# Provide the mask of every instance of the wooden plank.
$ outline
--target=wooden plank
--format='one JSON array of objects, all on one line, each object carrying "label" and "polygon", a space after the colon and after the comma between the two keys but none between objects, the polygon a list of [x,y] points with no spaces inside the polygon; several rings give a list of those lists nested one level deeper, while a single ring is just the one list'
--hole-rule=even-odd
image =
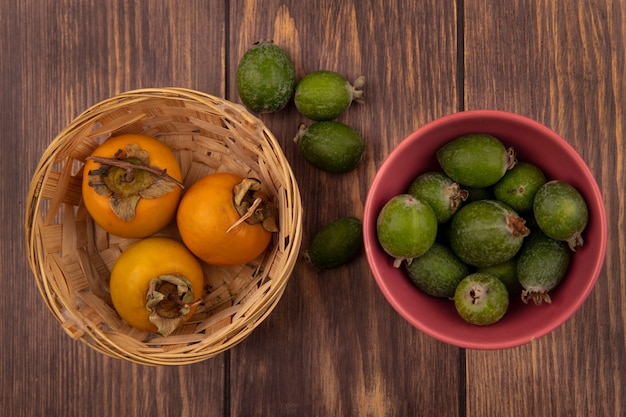
[{"label": "wooden plank", "polygon": [[605,266],[594,291],[579,311],[561,327],[547,336],[515,349],[493,352],[467,351],[467,416],[512,416],[548,415],[553,416],[625,415],[626,349],[626,282],[622,279],[626,274],[624,228],[625,213],[622,195],[626,180],[624,161],[624,112],[626,69],[624,50],[626,27],[626,3],[601,0],[579,2],[535,1],[488,2],[465,0],[465,101],[467,109],[492,108],[516,112],[540,121],[562,135],[581,155],[591,168],[604,194],[609,226],[609,242]]},{"label": "wooden plank", "polygon": [[[363,161],[356,171],[342,175],[330,175],[315,169],[304,161],[292,140],[299,122],[311,123],[298,114],[293,103],[280,113],[261,116],[280,141],[298,179],[305,209],[303,250],[321,227],[342,216],[361,217],[369,183],[388,152],[409,133],[430,120],[456,110],[455,81],[455,11],[453,2],[427,1],[316,1],[231,1],[231,69],[235,68],[240,57],[258,39],[272,39],[289,53],[295,64],[298,78],[309,72],[320,69],[336,70],[352,80],[361,75],[366,75],[366,104],[354,105],[338,119],[361,131],[367,144]],[[459,381],[458,369],[460,350],[440,343],[412,328],[389,305],[379,293],[363,256],[349,265],[317,275],[302,261],[297,267],[282,299],[273,313],[251,336],[231,351],[231,415],[377,415],[398,416],[421,415],[459,416]],[[229,94],[234,101],[238,99],[232,70]]]},{"label": "wooden plank", "polygon": [[[0,370],[0,402],[6,415],[32,416],[225,415],[515,415],[624,415],[625,349],[625,213],[622,193],[626,184],[624,166],[624,119],[626,5],[609,0],[558,2],[554,0],[514,0],[503,4],[463,0],[460,12],[452,2],[393,0],[299,2],[246,0],[107,2],[74,0],[46,1],[0,2],[0,125],[5,133],[0,174],[1,256],[3,271]],[[22,221],[26,191],[37,160],[53,137],[82,110],[102,99],[127,89],[171,85],[189,87],[237,100],[234,73],[238,59],[254,40],[272,38],[293,56],[299,76],[320,68],[335,69],[351,78],[367,75],[367,104],[353,107],[339,119],[361,130],[368,145],[359,170],[339,177],[316,171],[306,164],[291,141],[299,122],[306,122],[291,105],[279,114],[261,116],[277,136],[292,163],[305,199],[305,244],[320,227],[343,215],[361,216],[368,186],[385,156],[405,135],[434,118],[465,108],[493,108],[514,111],[539,120],[567,138],[589,164],[604,193],[610,227],[606,264],[595,291],[577,314],[557,331],[524,347],[496,352],[468,351],[465,370],[465,351],[439,343],[409,326],[390,307],[376,287],[364,258],[319,276],[300,263],[281,301],[269,319],[231,352],[202,363],[178,368],[147,368],[108,358],[69,338],[43,305],[24,256]],[[456,71],[456,24],[464,28],[465,70]],[[457,101],[457,79],[465,74],[464,102]]]},{"label": "wooden plank", "polygon": [[25,0],[0,3],[1,99],[0,124],[4,132],[1,171],[2,221],[0,225],[3,275],[0,299],[3,317],[0,321],[0,400],[4,415],[23,416],[222,416],[223,410],[225,358],[221,356],[194,366],[162,368],[143,367],[103,356],[66,335],[42,302],[24,254],[23,231],[24,202],[30,177],[43,151],[60,130],[83,110],[101,100],[123,91],[143,87],[183,86],[221,95],[225,92],[224,51],[225,40],[224,1],[187,0],[183,2],[165,2],[160,0],[107,2],[74,0],[52,1]]}]

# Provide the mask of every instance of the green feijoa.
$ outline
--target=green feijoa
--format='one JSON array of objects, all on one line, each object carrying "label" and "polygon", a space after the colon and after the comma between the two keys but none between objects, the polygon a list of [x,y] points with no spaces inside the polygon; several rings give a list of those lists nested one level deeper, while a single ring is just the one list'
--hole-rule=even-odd
[{"label": "green feijoa", "polygon": [[521,299],[526,304],[530,299],[539,306],[542,302],[551,303],[549,292],[561,282],[567,272],[571,259],[572,253],[564,241],[554,240],[540,230],[536,230],[530,235],[520,251],[517,266],[517,272],[519,280],[523,288]]},{"label": "green feijoa", "polygon": [[558,180],[553,180],[546,183],[536,192],[533,204],[533,210],[536,222],[544,233],[553,239],[566,241],[573,252],[584,243],[582,233],[587,224],[589,215],[587,205],[583,197],[576,188],[566,182]]},{"label": "green feijoa", "polygon": [[433,244],[436,238],[438,225],[435,213],[427,203],[408,194],[401,194],[390,199],[383,207],[378,215],[376,227],[378,240],[384,251],[394,258],[394,267],[400,267],[403,261],[409,263],[415,258],[425,253]]},{"label": "green feijoa", "polygon": [[530,232],[525,226],[525,221],[514,210],[502,203],[494,200],[479,200],[463,206],[458,211],[452,218],[451,223],[450,245],[455,254],[464,262],[472,266],[483,267],[502,263],[516,255],[522,245],[524,237]]},{"label": "green feijoa", "polygon": [[306,160],[317,168],[333,173],[344,173],[355,169],[361,160],[365,147],[364,141],[359,133],[348,125],[335,121],[320,121],[307,126],[301,124],[298,132],[294,139],[298,146],[301,153]]},{"label": "green feijoa", "polygon": [[479,188],[492,186],[502,178],[506,171],[514,166],[516,162],[513,148],[506,149],[502,142],[498,138],[486,134],[476,133],[461,136],[447,143],[437,150],[437,158],[440,165],[446,174],[455,181],[465,186]]},{"label": "green feijoa", "polygon": [[321,121],[334,119],[343,113],[350,106],[353,101],[360,103],[364,102],[362,88],[366,82],[363,76],[357,78],[353,84],[347,81],[345,77],[336,72],[327,70],[319,70],[305,75],[298,83],[295,89],[294,98],[294,102],[299,112],[306,117],[313,120]]},{"label": "green feijoa", "polygon": [[454,300],[455,307],[459,315],[466,321],[471,324],[478,325],[490,325],[499,321],[504,315],[508,309],[509,303],[509,295],[505,285],[496,277],[490,274],[478,273],[473,273],[464,278],[455,289]]},{"label": "green feijoa", "polygon": [[474,201],[483,200],[495,200],[495,195],[492,187],[464,187],[468,194],[467,198],[465,201],[466,204]]},{"label": "green feijoa", "polygon": [[363,247],[362,226],[362,221],[354,217],[343,217],[329,224],[323,228],[312,238],[307,253],[307,257],[314,266],[320,269],[328,269],[340,266],[348,262],[356,257]]},{"label": "green feijoa", "polygon": [[448,247],[439,243],[435,242],[428,251],[413,260],[406,268],[409,277],[414,284],[421,290],[430,295],[437,297],[441,297],[452,298],[457,286],[462,279],[469,274],[469,270],[468,266],[458,259]]},{"label": "green feijoa", "polygon": [[535,165],[528,162],[520,161],[512,168],[506,172],[502,178],[494,186],[494,192],[496,199],[508,205],[520,214],[528,213],[532,211],[534,198],[535,194],[540,187],[547,182],[546,176],[540,168]]},{"label": "green feijoa", "polygon": [[517,255],[502,263],[490,266],[477,268],[476,272],[486,273],[495,276],[503,282],[507,288],[507,290],[510,295],[515,294],[521,294],[522,288],[517,275]]},{"label": "green feijoa", "polygon": [[288,54],[281,48],[271,41],[261,41],[254,44],[243,56],[238,64],[236,76],[237,91],[243,103],[253,112],[264,113],[276,112],[284,108],[294,94],[295,86],[295,68]]},{"label": "green feijoa", "polygon": [[427,202],[435,212],[437,219],[440,224],[448,221],[467,197],[467,191],[462,189],[459,184],[455,182],[443,173],[437,172],[426,172],[413,180],[408,189],[408,193]]}]

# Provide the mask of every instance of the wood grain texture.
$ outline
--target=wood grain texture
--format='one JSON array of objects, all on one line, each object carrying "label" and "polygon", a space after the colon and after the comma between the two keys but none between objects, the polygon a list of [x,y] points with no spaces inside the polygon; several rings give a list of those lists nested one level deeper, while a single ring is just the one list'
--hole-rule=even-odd
[{"label": "wood grain texture", "polygon": [[223,410],[225,361],[223,357],[186,368],[147,368],[104,357],[67,336],[48,312],[37,290],[24,253],[23,223],[24,203],[31,175],[43,151],[62,128],[83,110],[101,100],[125,90],[155,86],[182,86],[222,95],[225,89],[225,30],[223,2],[188,1],[180,2],[154,0],[137,2],[116,1],[110,2],[73,0],[55,1],[5,1],[0,5],[2,106],[1,119],[2,132],[12,132],[2,136],[1,192],[2,286],[0,331],[2,347],[0,359],[0,400],[3,415],[22,416],[222,416]]},{"label": "wood grain texture", "polygon": [[[292,165],[303,195],[304,215],[304,250],[312,237],[320,228],[342,216],[362,216],[368,185],[388,152],[408,134],[426,122],[456,110],[455,80],[456,74],[455,9],[451,2],[323,1],[314,2],[241,0],[231,2],[232,32],[239,35],[231,39],[231,65],[233,69],[246,49],[259,39],[272,39],[289,53],[296,67],[298,78],[311,71],[322,69],[334,70],[352,80],[361,75],[366,75],[366,104],[354,104],[338,119],[361,132],[366,142],[364,159],[357,170],[344,175],[331,175],[318,170],[304,161],[292,140],[299,123],[312,123],[298,114],[293,104],[281,113],[261,116],[279,139]],[[459,416],[459,350],[442,344],[416,331],[393,310],[379,292],[363,256],[349,265],[317,275],[305,263],[298,266],[277,309],[249,338],[231,351],[231,415],[259,416],[270,415],[293,416],[299,415],[392,416],[428,415]],[[230,96],[237,101],[235,85],[231,82]],[[401,54],[394,46],[406,45]],[[443,33],[440,37],[429,36],[432,32]]]},{"label": "wood grain texture", "polygon": [[626,287],[624,283],[626,243],[624,236],[625,213],[622,195],[626,176],[624,161],[624,134],[626,78],[625,42],[626,8],[623,2],[596,0],[586,2],[520,1],[497,3],[465,0],[465,99],[467,108],[493,108],[517,112],[540,121],[560,134],[577,150],[590,167],[604,196],[609,226],[609,244],[604,269],[592,294],[579,311],[561,327],[547,336],[519,348],[496,352],[467,352],[467,416],[499,415],[516,416],[542,415],[559,416],[624,416],[626,361]]},{"label": "wood grain texture", "polygon": [[[626,183],[624,130],[626,93],[626,3],[613,0],[512,0],[507,2],[416,0],[359,0],[303,2],[296,0],[112,0],[4,0],[0,4],[0,126],[3,133],[0,172],[0,257],[2,264],[0,300],[0,401],[3,415],[18,416],[282,416],[335,415],[354,416],[623,416],[626,412],[626,258],[626,205],[622,196]],[[433,119],[463,109],[492,108],[520,113],[544,123],[566,138],[588,163],[604,194],[609,224],[609,243],[604,270],[593,293],[572,319],[547,336],[522,347],[501,351],[467,351],[442,344],[411,327],[390,307],[376,286],[363,256],[344,267],[318,275],[300,262],[276,309],[253,334],[230,351],[205,362],[184,367],[148,368],[105,357],[67,336],[43,304],[24,255],[23,209],[30,177],[44,149],[62,128],[87,107],[121,91],[144,87],[184,86],[238,101],[234,76],[237,62],[252,42],[271,38],[293,57],[298,77],[316,69],[333,69],[353,80],[361,74],[367,77],[365,105],[354,105],[338,119],[360,130],[367,144],[364,159],[356,171],[337,177],[311,168],[300,155],[292,139],[302,118],[292,104],[278,114],[261,116],[275,134],[292,165],[304,198],[304,246],[321,227],[342,216],[362,216],[368,187],[384,158],[407,134]]]}]

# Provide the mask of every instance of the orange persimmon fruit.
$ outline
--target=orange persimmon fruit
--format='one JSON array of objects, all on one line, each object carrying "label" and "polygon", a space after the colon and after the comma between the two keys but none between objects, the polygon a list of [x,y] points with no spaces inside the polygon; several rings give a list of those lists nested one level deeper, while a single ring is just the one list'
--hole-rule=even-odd
[{"label": "orange persimmon fruit", "polygon": [[266,194],[261,191],[260,181],[229,173],[213,173],[200,179],[185,191],[178,208],[176,219],[181,238],[190,251],[206,263],[220,266],[245,264],[262,254],[268,246],[272,237],[272,232],[276,231],[276,211]]},{"label": "orange persimmon fruit", "polygon": [[110,284],[111,299],[115,309],[124,321],[135,328],[167,336],[191,318],[202,300],[204,285],[203,269],[200,263],[180,241],[164,237],[149,237],[135,241],[118,257],[111,271]]},{"label": "orange persimmon fruit", "polygon": [[139,134],[123,134],[110,137],[97,147],[87,159],[84,166],[82,186],[82,197],[87,210],[97,224],[107,232],[125,238],[143,238],[158,232],[174,219],[178,203],[182,194],[182,173],[178,162],[170,148],[159,140],[150,136]]}]

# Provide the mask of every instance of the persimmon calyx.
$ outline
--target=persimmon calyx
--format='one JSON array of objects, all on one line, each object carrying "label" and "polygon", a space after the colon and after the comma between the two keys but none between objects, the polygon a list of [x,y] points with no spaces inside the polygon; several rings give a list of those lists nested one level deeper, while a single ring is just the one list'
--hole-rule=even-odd
[{"label": "persimmon calyx", "polygon": [[261,182],[253,178],[247,178],[233,188],[233,200],[235,208],[240,216],[239,220],[229,227],[227,233],[245,221],[249,224],[261,224],[264,229],[271,232],[278,232],[277,221],[277,210],[274,204],[266,198],[265,194],[261,193]]},{"label": "persimmon calyx", "polygon": [[193,292],[190,281],[183,276],[166,274],[150,280],[148,291],[146,295],[146,309],[150,311],[149,321],[157,327],[158,333],[165,337],[169,335],[184,322],[192,308],[202,302],[202,297],[196,298]]},{"label": "persimmon calyx", "polygon": [[91,156],[86,159],[102,164],[99,168],[91,170],[87,173],[89,186],[93,188],[96,193],[104,197],[108,197],[111,209],[120,220],[128,222],[134,218],[137,204],[141,198],[153,199],[158,198],[172,191],[176,186],[183,187],[180,182],[168,175],[166,171],[149,165],[149,153],[136,144],[129,144],[123,149],[118,150],[113,158],[97,156]]}]

